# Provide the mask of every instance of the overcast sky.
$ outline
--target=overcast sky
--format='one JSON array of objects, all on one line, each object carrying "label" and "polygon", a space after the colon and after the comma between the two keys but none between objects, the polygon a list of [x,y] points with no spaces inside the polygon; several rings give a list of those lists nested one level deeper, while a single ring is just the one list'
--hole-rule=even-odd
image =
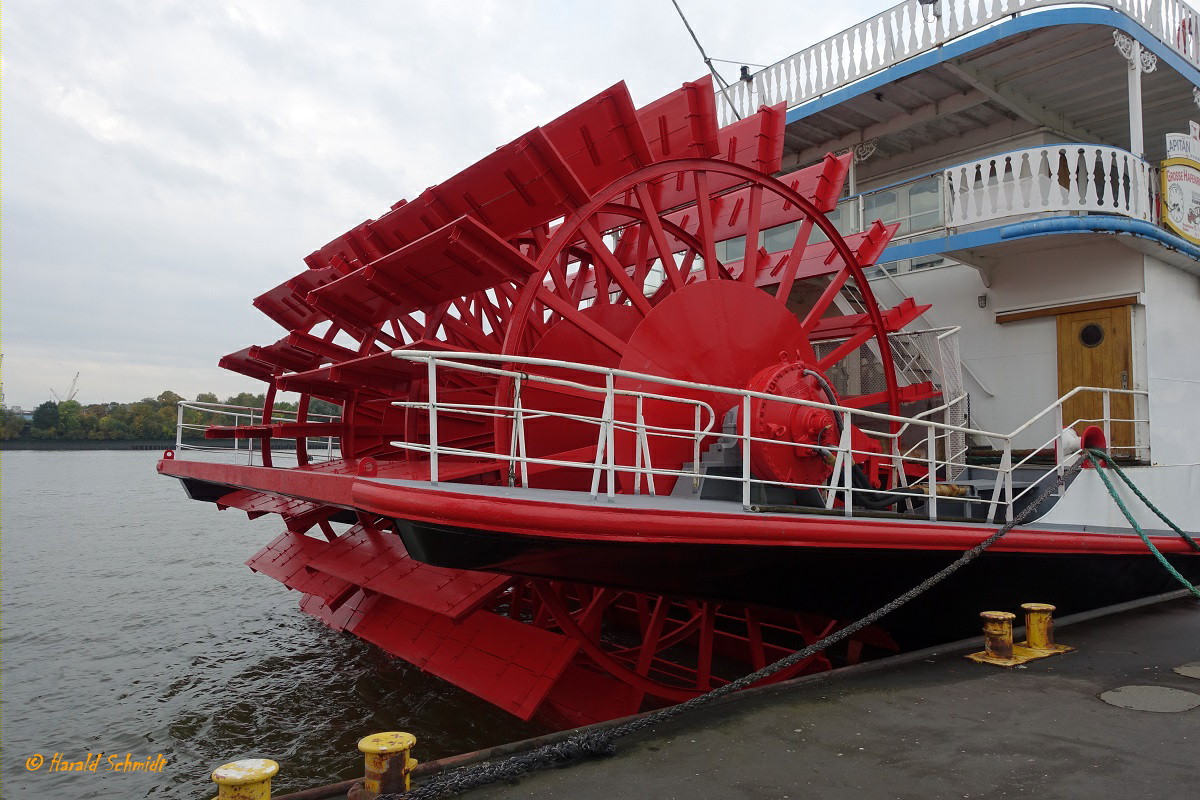
[{"label": "overcast sky", "polygon": [[[3,5],[3,386],[6,403],[30,408],[64,390],[78,370],[80,402],[131,401],[170,389],[189,398],[208,390],[224,396],[264,385],[215,367],[220,356],[250,344],[269,344],[285,332],[250,306],[251,298],[302,270],[302,258],[338,234],[445,179],[492,150],[624,78],[639,106],[705,73],[702,62],[669,0],[460,2],[247,0],[239,3],[94,0],[18,0]],[[679,0],[710,56],[746,63],[769,64],[891,5],[887,0],[856,0],[834,4],[809,0]],[[730,80],[738,67],[723,65]]]}]

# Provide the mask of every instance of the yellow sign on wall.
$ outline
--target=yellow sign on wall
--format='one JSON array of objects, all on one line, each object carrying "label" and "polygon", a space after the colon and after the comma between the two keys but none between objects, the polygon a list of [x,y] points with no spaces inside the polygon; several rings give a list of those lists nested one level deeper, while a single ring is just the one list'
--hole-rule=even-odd
[{"label": "yellow sign on wall", "polygon": [[1163,161],[1160,169],[1162,181],[1161,194],[1161,217],[1164,225],[1193,244],[1200,245],[1200,162],[1190,158],[1176,157]]}]

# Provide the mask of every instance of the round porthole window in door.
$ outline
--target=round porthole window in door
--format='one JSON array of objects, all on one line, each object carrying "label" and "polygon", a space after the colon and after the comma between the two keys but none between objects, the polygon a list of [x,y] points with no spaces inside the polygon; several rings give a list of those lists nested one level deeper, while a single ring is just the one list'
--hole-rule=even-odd
[{"label": "round porthole window in door", "polygon": [[1089,323],[1080,330],[1079,337],[1082,344],[1086,347],[1093,348],[1101,344],[1104,339],[1104,329],[1099,325],[1095,323]]}]

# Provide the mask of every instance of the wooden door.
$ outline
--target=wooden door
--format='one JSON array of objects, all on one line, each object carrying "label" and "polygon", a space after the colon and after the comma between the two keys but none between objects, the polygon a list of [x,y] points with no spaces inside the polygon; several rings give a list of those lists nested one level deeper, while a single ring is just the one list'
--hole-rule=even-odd
[{"label": "wooden door", "polygon": [[[1059,397],[1079,386],[1125,389],[1132,389],[1131,322],[1131,305],[1122,305],[1108,308],[1068,313],[1057,315]],[[1104,403],[1100,392],[1083,392],[1064,403],[1063,419],[1065,427],[1073,425],[1079,434],[1090,424],[1102,425]],[[1110,447],[1132,448],[1134,444],[1133,422],[1113,422],[1111,426]],[[1131,395],[1111,394],[1110,420],[1132,420],[1134,406]],[[1130,455],[1133,450],[1123,450],[1117,454]]]}]

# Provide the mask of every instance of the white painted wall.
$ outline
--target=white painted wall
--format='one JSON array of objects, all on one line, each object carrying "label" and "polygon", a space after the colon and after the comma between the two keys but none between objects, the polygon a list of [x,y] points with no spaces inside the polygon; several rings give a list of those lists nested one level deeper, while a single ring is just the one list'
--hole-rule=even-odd
[{"label": "white painted wall", "polygon": [[[960,342],[963,361],[980,379],[976,382],[964,371],[975,427],[1002,433],[1012,431],[1058,399],[1057,326],[1053,316],[1000,324],[994,322],[997,313],[1141,293],[1144,288],[1143,255],[1120,244],[1114,237],[1062,237],[1057,248],[1023,242],[989,249],[999,260],[992,273],[992,286],[985,288],[975,268],[958,265],[906,273],[896,279],[905,294],[934,305],[924,321],[933,326],[961,326]],[[1049,417],[1020,437],[1017,448],[1042,447],[1056,435],[1053,419]],[[871,282],[883,303],[894,303],[900,295],[885,278]],[[1143,357],[1140,344],[1134,341],[1134,362]],[[1196,339],[1200,341],[1200,320],[1192,319]],[[987,305],[981,310],[977,298],[986,293]],[[1200,303],[1192,302],[1193,310],[1200,309]],[[1200,382],[1190,387],[1200,392]]]},{"label": "white painted wall", "polygon": [[[1187,531],[1200,531],[1200,512],[1194,500],[1200,493],[1200,466],[1193,464],[1164,467],[1134,467],[1127,470],[1132,481],[1166,516]],[[1036,524],[1058,524],[1071,526],[1077,529],[1081,526],[1133,531],[1095,470],[1084,469],[1050,511],[1037,519]],[[1147,532],[1170,533],[1165,524],[1155,515],[1119,480],[1114,480],[1116,489],[1139,524]]]},{"label": "white painted wall", "polygon": [[1145,260],[1145,313],[1146,367],[1149,395],[1151,458],[1157,464],[1183,464],[1200,462],[1200,278],[1146,255]]},{"label": "white painted wall", "polygon": [[1072,235],[1059,237],[1043,237],[1021,241],[1010,255],[998,248],[995,252],[1001,259],[995,273],[991,290],[997,313],[1010,312],[1138,293],[1144,289],[1143,254],[1122,245],[1115,236],[1097,235],[1091,236]]}]

